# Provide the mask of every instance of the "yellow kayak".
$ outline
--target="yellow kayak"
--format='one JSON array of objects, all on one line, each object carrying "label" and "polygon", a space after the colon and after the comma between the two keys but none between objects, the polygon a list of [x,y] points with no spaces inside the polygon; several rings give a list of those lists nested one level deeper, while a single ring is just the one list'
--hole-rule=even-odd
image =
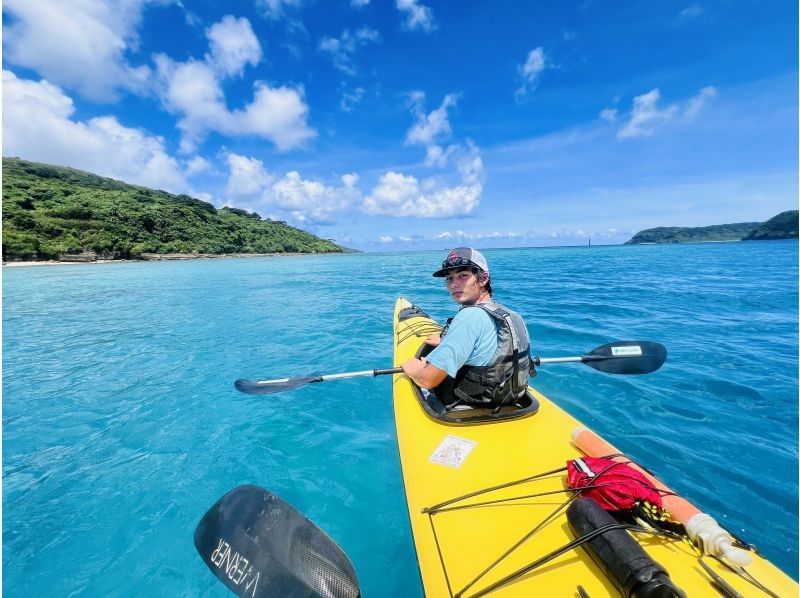
[{"label": "yellow kayak", "polygon": [[[404,485],[422,583],[427,597],[530,596],[617,596],[624,591],[586,543],[573,547],[577,536],[567,519],[565,504],[575,493],[566,489],[565,462],[585,456],[572,441],[572,434],[583,425],[533,388],[519,407],[505,407],[498,414],[482,409],[453,410],[445,413],[434,397],[427,396],[407,376],[397,374],[393,381],[394,409]],[[744,552],[751,563],[743,567],[704,553],[687,536],[658,534],[632,530],[623,532],[667,573],[672,584],[686,596],[798,596],[797,582],[748,547],[737,544],[737,554]],[[394,311],[394,362],[398,365],[421,352],[426,337],[441,328],[421,310],[400,297]],[[587,430],[596,445],[615,450]]]}]

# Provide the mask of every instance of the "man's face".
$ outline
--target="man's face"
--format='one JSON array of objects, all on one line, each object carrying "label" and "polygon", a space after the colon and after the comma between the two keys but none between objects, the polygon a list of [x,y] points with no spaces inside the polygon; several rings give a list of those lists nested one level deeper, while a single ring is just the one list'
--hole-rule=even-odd
[{"label": "man's face", "polygon": [[461,305],[472,305],[479,299],[483,288],[479,284],[477,276],[468,268],[465,268],[451,271],[446,275],[445,280],[448,290],[454,300]]}]

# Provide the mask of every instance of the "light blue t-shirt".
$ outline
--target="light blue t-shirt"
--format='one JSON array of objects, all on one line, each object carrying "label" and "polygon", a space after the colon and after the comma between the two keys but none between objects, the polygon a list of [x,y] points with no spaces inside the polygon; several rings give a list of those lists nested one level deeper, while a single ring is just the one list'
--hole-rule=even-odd
[{"label": "light blue t-shirt", "polygon": [[446,371],[449,376],[454,377],[459,369],[464,365],[481,366],[489,365],[497,349],[498,338],[496,325],[493,318],[481,308],[473,307],[464,307],[456,314],[439,346],[433,349],[426,358],[429,363],[442,370]]}]

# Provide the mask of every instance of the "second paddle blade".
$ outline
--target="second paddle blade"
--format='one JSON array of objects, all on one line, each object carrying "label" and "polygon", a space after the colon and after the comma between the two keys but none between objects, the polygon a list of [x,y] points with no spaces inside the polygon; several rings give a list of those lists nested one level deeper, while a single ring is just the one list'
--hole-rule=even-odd
[{"label": "second paddle blade", "polygon": [[229,492],[215,503],[198,524],[194,536],[195,546],[206,564],[219,579],[238,596],[257,597],[282,597],[305,596],[331,598],[357,598],[360,594],[355,571],[347,556],[325,533],[290,505],[272,493],[256,486],[243,485]]},{"label": "second paddle blade", "polygon": [[666,359],[667,355],[666,347],[658,343],[647,341],[621,341],[604,345],[593,350],[584,356],[583,363],[597,370],[613,374],[645,374],[653,372],[659,369]]},{"label": "second paddle blade", "polygon": [[318,382],[323,379],[317,375],[310,375],[308,376],[278,380],[262,381],[243,379],[236,380],[234,384],[235,388],[241,392],[248,394],[272,394],[292,390],[313,382]]}]

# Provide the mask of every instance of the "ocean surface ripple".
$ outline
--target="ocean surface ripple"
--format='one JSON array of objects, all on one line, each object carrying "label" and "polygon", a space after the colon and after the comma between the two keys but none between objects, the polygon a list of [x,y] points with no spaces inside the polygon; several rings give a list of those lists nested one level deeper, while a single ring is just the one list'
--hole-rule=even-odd
[{"label": "ocean surface ripple", "polygon": [[[223,596],[228,592],[207,570],[193,548],[193,528],[212,503],[235,485],[252,482],[276,492],[323,528],[352,558],[365,596],[420,596],[421,592],[405,505],[392,413],[389,378],[324,382],[274,396],[245,396],[234,391],[233,380],[351,371],[392,366],[391,314],[396,296],[405,296],[441,321],[455,311],[439,279],[430,277],[443,252],[422,252],[16,268],[3,270],[3,586],[10,595],[96,595]],[[497,298],[526,317],[534,352],[541,356],[577,355],[612,340],[654,340],[667,345],[670,357],[661,371],[642,377],[612,377],[575,364],[542,366],[533,385],[758,548],[796,579],[798,556],[798,254],[796,241],[721,244],[486,250]]]}]

